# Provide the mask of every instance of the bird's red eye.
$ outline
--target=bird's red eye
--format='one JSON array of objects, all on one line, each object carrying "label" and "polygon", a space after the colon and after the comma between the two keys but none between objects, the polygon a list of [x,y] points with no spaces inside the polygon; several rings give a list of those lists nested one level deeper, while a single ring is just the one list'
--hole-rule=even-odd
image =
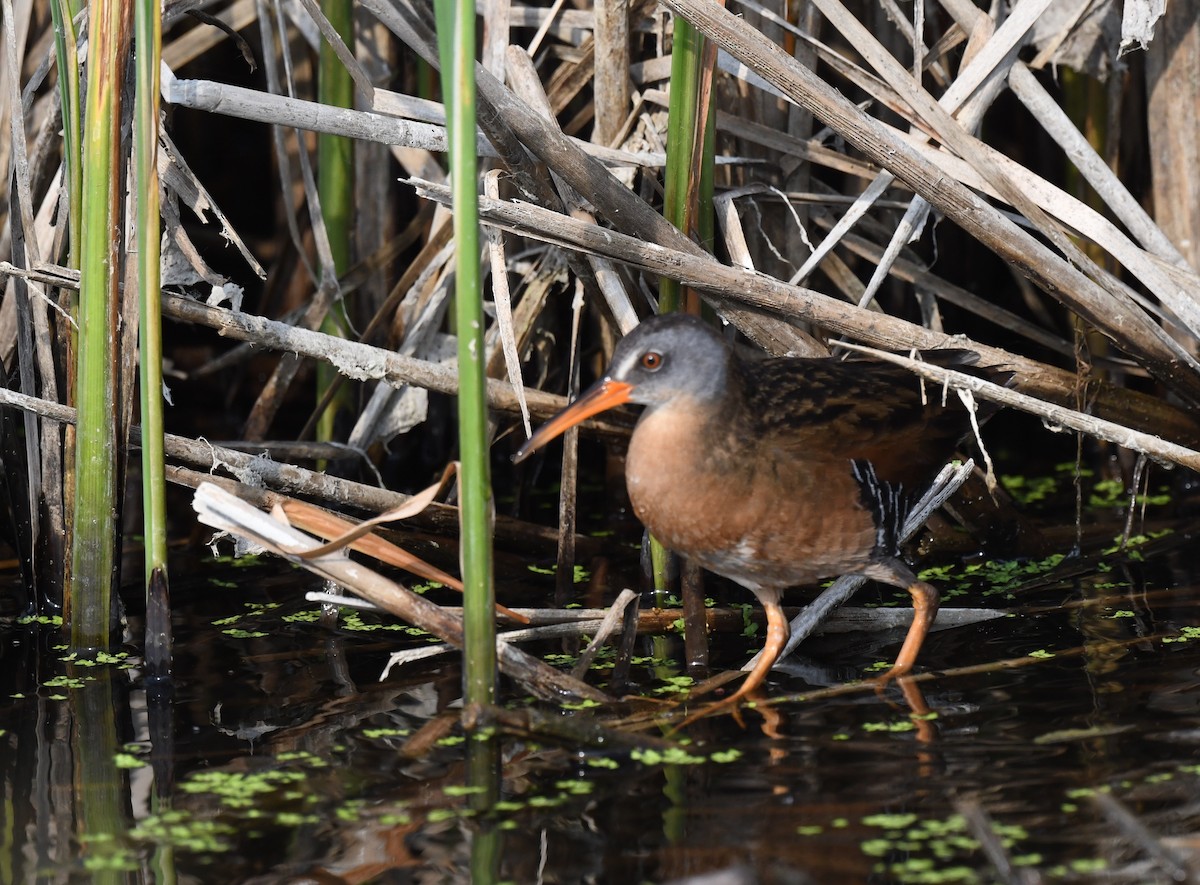
[{"label": "bird's red eye", "polygon": [[654,371],[660,368],[663,363],[663,358],[661,354],[653,351],[649,351],[642,355],[641,360],[642,367],[650,371]]}]

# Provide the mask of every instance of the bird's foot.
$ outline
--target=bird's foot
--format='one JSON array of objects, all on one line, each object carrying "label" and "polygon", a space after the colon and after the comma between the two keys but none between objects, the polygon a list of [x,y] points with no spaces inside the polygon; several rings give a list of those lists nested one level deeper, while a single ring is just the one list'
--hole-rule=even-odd
[{"label": "bird's foot", "polygon": [[745,723],[740,710],[740,700],[730,703],[734,700],[730,698],[715,702],[706,704],[690,714],[682,721],[671,729],[671,734],[678,732],[700,720],[724,712],[730,713],[741,728],[745,728]]},{"label": "bird's foot", "polygon": [[877,694],[882,695],[887,688],[894,682],[903,682],[906,677],[910,674],[911,666],[906,666],[902,667],[897,664],[881,675],[867,681],[873,685]]},{"label": "bird's foot", "polygon": [[739,708],[742,702],[752,695],[764,683],[771,668],[778,659],[787,639],[788,625],[782,609],[774,595],[760,596],[768,620],[766,641],[757,661],[738,690],[726,698],[701,708],[683,720],[673,731],[677,731],[700,719],[720,713],[730,712],[741,727],[746,728]]},{"label": "bird's foot", "polygon": [[[679,731],[701,719],[720,714],[731,714],[740,728],[745,728],[745,721],[742,714],[742,706],[751,692],[740,689],[728,697],[717,701],[705,704],[671,729],[672,733]],[[757,686],[750,686],[751,690]]]}]

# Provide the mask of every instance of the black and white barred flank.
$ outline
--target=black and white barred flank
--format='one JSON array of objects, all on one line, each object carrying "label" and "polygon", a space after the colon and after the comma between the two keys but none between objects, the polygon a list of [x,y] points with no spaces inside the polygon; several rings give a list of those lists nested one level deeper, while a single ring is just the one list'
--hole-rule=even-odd
[{"label": "black and white barred flank", "polygon": [[912,503],[902,484],[894,484],[880,479],[871,463],[863,458],[851,461],[852,475],[860,486],[863,505],[871,512],[876,528],[876,554],[891,557],[899,553],[902,528]]}]

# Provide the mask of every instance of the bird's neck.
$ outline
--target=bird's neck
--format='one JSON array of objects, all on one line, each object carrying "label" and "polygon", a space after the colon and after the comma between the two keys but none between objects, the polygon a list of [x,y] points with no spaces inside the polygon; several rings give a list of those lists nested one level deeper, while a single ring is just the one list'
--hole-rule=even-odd
[{"label": "bird's neck", "polygon": [[[744,431],[746,404],[744,380],[735,363],[730,363],[729,372],[715,383],[676,397],[669,402],[647,408],[639,422],[638,447],[643,454],[654,449],[659,456],[690,462],[696,469],[725,471],[730,468],[725,464],[713,464],[713,458],[738,461],[742,445],[746,439]],[[684,452],[690,452],[690,457],[683,458]]]}]

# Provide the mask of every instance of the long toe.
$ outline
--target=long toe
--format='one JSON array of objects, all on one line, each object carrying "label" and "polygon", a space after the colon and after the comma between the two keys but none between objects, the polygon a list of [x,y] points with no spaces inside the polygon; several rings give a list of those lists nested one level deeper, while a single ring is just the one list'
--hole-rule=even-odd
[{"label": "long toe", "polygon": [[767,621],[767,636],[758,662],[738,690],[728,697],[705,706],[691,714],[678,725],[675,730],[681,729],[698,720],[719,713],[732,712],[739,725],[744,725],[739,708],[743,701],[763,684],[786,644],[788,636],[788,624],[778,600],[763,600]]}]

